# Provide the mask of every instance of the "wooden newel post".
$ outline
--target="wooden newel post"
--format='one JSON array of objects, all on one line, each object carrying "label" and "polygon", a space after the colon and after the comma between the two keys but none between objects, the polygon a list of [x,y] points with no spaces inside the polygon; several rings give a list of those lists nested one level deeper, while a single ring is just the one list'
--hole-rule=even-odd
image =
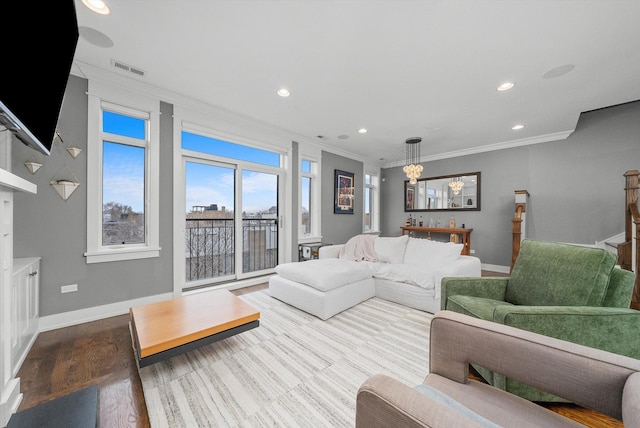
[{"label": "wooden newel post", "polygon": [[521,242],[526,236],[526,205],[529,194],[527,190],[515,190],[515,215],[512,221],[512,257],[510,271],[512,270],[519,253]]},{"label": "wooden newel post", "polygon": [[638,276],[640,269],[640,263],[638,258],[638,254],[640,250],[640,216],[638,206],[638,188],[640,171],[636,170],[631,170],[624,173],[625,179],[625,240],[623,244],[619,246],[618,261],[622,269],[634,271],[636,274],[635,285],[631,304],[631,308],[640,310],[640,286]]}]

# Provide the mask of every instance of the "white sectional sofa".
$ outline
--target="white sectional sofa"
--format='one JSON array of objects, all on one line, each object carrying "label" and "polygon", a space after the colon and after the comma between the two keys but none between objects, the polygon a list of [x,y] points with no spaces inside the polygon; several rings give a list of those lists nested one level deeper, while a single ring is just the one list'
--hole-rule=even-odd
[{"label": "white sectional sofa", "polygon": [[461,255],[462,244],[434,241],[406,236],[394,237],[379,237],[372,235],[358,235],[344,244],[320,247],[319,259],[281,264],[276,267],[276,274],[269,279],[269,292],[273,297],[325,320],[374,296],[432,313],[440,311],[440,282],[443,277],[481,277],[481,264],[478,257]]}]

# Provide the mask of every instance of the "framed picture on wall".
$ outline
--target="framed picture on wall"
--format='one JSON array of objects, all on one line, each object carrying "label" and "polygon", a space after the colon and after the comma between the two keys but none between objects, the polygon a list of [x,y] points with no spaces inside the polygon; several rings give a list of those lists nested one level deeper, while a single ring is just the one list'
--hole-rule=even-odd
[{"label": "framed picture on wall", "polygon": [[414,197],[415,191],[414,187],[406,186],[406,209],[409,210],[413,210],[414,208]]},{"label": "framed picture on wall", "polygon": [[334,201],[334,214],[353,214],[355,194],[354,190],[354,173],[351,173],[339,170],[335,170]]}]

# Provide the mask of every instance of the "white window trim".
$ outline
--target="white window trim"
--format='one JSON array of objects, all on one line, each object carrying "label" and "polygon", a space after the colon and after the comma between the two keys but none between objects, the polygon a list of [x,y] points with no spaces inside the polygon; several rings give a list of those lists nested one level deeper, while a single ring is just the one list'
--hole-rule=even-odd
[{"label": "white window trim", "polygon": [[[305,155],[301,155],[298,167],[299,171],[298,197],[299,205],[299,211],[301,210],[302,194],[301,177],[311,177],[311,212],[310,214],[312,219],[311,226],[311,230],[309,234],[298,236],[298,243],[305,243],[320,242],[322,238],[321,231],[321,189],[320,185],[321,181],[320,172],[321,171],[319,159],[314,156]],[[302,173],[302,161],[309,161],[311,164],[311,173]],[[300,231],[300,211],[296,223],[297,230]]]},{"label": "white window trim", "polygon": [[[143,96],[100,82],[89,80],[88,105],[87,166],[87,250],[84,254],[88,263],[95,263],[160,257],[159,237],[159,130],[160,104],[159,100]],[[110,109],[139,118],[142,111],[149,120],[149,140],[145,158],[145,244],[102,246],[102,108],[102,104],[109,105]]]},{"label": "white window trim", "polygon": [[379,216],[380,210],[380,171],[375,171],[371,170],[369,171],[365,170],[364,175],[370,175],[372,179],[370,184],[366,184],[366,177],[363,176],[363,187],[372,189],[372,194],[373,202],[372,213],[373,219],[370,230],[365,231],[365,222],[366,210],[363,209],[363,233],[374,234],[380,233],[380,220]]}]

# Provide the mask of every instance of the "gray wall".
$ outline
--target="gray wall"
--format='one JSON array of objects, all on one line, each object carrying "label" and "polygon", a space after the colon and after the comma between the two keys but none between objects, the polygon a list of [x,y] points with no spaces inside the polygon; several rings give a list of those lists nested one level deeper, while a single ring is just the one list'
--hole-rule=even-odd
[{"label": "gray wall", "polygon": [[[509,266],[511,258],[511,220],[514,215],[514,191],[524,189],[530,193],[527,209],[528,238],[590,245],[624,232],[624,172],[640,168],[640,101],[581,114],[575,131],[569,139],[424,163],[423,177],[481,171],[481,211],[455,212],[456,223],[474,229],[471,235],[472,247],[483,263],[505,266]],[[400,167],[383,169],[381,188],[381,231],[383,236],[397,236],[408,215],[403,209],[403,185],[405,177]],[[422,212],[424,219],[440,217],[446,225],[452,212]]]},{"label": "gray wall", "polygon": [[[172,137],[173,133],[172,108],[169,104],[161,104],[160,190],[160,236],[161,256],[157,258],[128,261],[87,264],[83,254],[86,250],[87,228],[87,168],[86,164],[87,136],[87,81],[71,75],[59,122],[58,129],[64,140],[64,145],[57,141],[53,147],[50,156],[40,156],[44,165],[33,175],[24,167],[24,162],[31,159],[35,152],[21,144],[13,144],[12,172],[38,185],[37,196],[16,192],[14,206],[14,257],[42,256],[41,265],[40,309],[43,316],[143,297],[173,291],[172,245],[173,211],[172,205],[173,195]],[[53,179],[67,178],[68,173],[65,167],[72,171],[80,183],[78,188],[65,202],[48,183]],[[77,293],[60,294],[60,285],[79,284]],[[65,148],[71,145],[81,148],[83,152],[75,159],[70,156]]]},{"label": "gray wall", "polygon": [[[322,242],[334,244],[344,243],[350,238],[363,232],[363,190],[362,188],[364,167],[362,162],[343,157],[329,152],[322,151],[321,174],[322,178],[321,203]],[[356,189],[356,195],[353,214],[334,214],[334,171],[337,170],[354,173],[354,181]]]},{"label": "gray wall", "polygon": [[[514,205],[514,190],[527,189],[531,194],[528,210],[529,234],[531,238],[591,244],[623,232],[624,171],[640,168],[640,102],[583,114],[574,134],[566,140],[425,163],[424,177],[464,172],[482,171],[482,211],[456,214],[457,223],[473,228],[472,247],[484,263],[508,266],[510,262],[511,227]],[[87,187],[86,157],[87,115],[87,80],[71,75],[58,127],[66,143],[56,142],[49,157],[41,156],[44,166],[32,176],[23,164],[36,156],[32,150],[19,143],[13,144],[12,171],[39,186],[37,196],[15,192],[14,257],[42,256],[40,305],[43,316],[169,292],[173,291],[173,217],[172,106],[161,102],[160,193],[160,236],[161,254],[159,258],[91,264],[85,262],[87,223],[86,219]],[[323,243],[342,243],[362,232],[363,199],[362,194],[363,162],[322,151],[322,177],[321,204]],[[384,236],[397,236],[407,216],[403,209],[403,174],[400,167],[382,170],[381,197],[381,231]],[[334,169],[354,172],[357,192],[354,214],[334,214]],[[69,168],[82,184],[67,201],[63,201],[48,182],[54,178],[64,178],[65,167]],[[79,284],[79,292],[60,294],[60,285]],[[84,151],[74,160],[65,150],[70,144],[79,147]],[[297,230],[292,238],[292,257],[297,258]],[[451,212],[425,215],[438,215],[445,224]],[[294,196],[298,190],[297,177],[291,187]],[[297,198],[293,197],[294,216],[297,220]]]}]

